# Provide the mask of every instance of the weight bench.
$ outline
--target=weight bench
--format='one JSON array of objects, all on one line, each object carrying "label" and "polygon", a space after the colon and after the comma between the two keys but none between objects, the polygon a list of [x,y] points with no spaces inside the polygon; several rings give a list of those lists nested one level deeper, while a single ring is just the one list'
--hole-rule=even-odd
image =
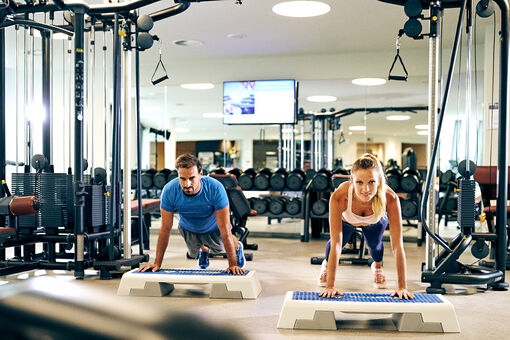
[{"label": "weight bench", "polygon": [[135,269],[123,274],[117,293],[119,295],[144,296],[163,296],[169,294],[174,288],[174,284],[212,284],[212,288],[210,294],[210,298],[241,299],[256,299],[261,291],[261,287],[256,275],[256,271],[246,271],[246,274],[238,275],[229,274],[222,270],[201,270],[179,269],[162,269],[156,272],[139,272]]},{"label": "weight bench", "polygon": [[142,219],[139,218],[138,213],[138,199],[131,201],[131,208],[132,238],[135,243],[140,239],[139,234],[139,221],[142,221],[143,225],[144,225],[143,232],[144,249],[149,249],[150,246],[149,241],[149,231],[151,224],[151,214],[160,213],[160,199],[152,199],[142,198]]},{"label": "weight bench", "polygon": [[234,175],[230,174],[210,174],[209,176],[219,181],[224,186],[227,193],[231,215],[230,220],[232,227],[232,232],[238,235],[238,239],[242,242],[245,249],[255,250],[259,249],[257,244],[249,244],[247,238],[249,234],[249,230],[246,226],[247,220],[249,216],[256,216],[257,212],[251,208],[249,201],[246,198]]},{"label": "weight bench", "polygon": [[14,228],[7,227],[3,227],[1,228],[0,229],[0,245],[2,245],[7,239],[16,234],[16,232]]},{"label": "weight bench", "polygon": [[[160,199],[149,199],[143,198],[142,201],[142,214],[144,215],[149,214],[156,213],[160,211],[159,206],[160,208]],[[131,203],[131,210],[132,214],[138,214],[138,200],[132,200]]]},{"label": "weight bench", "polygon": [[392,320],[398,331],[421,332],[460,332],[460,330],[453,305],[441,295],[415,294],[415,300],[402,300],[391,297],[387,294],[375,294],[345,293],[345,297],[329,298],[319,297],[319,292],[309,292],[289,291],[286,295],[278,323],[278,328],[305,329],[337,330],[337,324],[335,318],[335,312],[363,314],[392,314]]}]

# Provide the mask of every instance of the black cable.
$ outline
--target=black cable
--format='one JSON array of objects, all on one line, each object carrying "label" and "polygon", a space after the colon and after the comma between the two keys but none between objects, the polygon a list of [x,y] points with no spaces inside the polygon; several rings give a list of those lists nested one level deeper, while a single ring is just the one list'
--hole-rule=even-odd
[{"label": "black cable", "polygon": [[[474,19],[474,26],[473,35],[474,49],[473,47],[474,53],[474,76],[475,98],[475,117],[478,118],[478,98],[477,83],[478,85],[477,78],[477,34],[476,36],[477,28],[477,16],[475,12]],[[480,164],[478,159],[479,151],[478,153],[480,141],[479,142],[478,138],[476,140],[476,154],[475,156],[476,164]],[[478,130],[479,126],[479,124],[477,124],[477,137],[479,132]]]},{"label": "black cable", "polygon": [[439,114],[435,141],[431,152],[430,163],[428,167],[428,170],[424,187],[428,189],[424,191],[421,202],[421,206],[422,228],[428,233],[431,238],[449,253],[454,251],[449,247],[447,243],[430,230],[428,223],[426,214],[428,198],[430,194],[428,188],[430,188],[432,181],[432,175],[436,176],[431,170],[436,167],[436,159],[438,148],[438,142],[440,135],[444,117],[444,113],[448,99],[453,73],[455,66],[455,61],[461,33],[462,29],[462,21],[466,0],[461,0],[461,3],[454,41],[450,60],[450,64],[443,98],[442,99],[441,106]]},{"label": "black cable", "polygon": [[491,96],[490,119],[490,138],[489,171],[489,185],[492,185],[492,157],[493,135],[493,127],[494,93],[495,69],[495,51],[496,29],[496,17],[494,14],[493,19],[493,31],[492,62],[492,73]]},{"label": "black cable", "polygon": [[[462,63],[463,37],[461,33],[459,45],[460,46],[459,51],[459,58],[458,81],[458,85],[457,106],[457,115],[454,127],[456,129],[459,118],[460,104],[461,82]],[[460,126],[459,129],[454,131],[459,134],[454,134],[455,152],[455,159],[456,167],[459,163],[458,158],[458,147],[460,136]]]}]

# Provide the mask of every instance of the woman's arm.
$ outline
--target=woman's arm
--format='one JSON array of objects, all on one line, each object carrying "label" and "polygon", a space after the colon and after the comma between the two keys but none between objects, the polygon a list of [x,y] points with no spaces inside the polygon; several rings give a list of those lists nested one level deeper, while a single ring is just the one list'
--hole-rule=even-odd
[{"label": "woman's arm", "polygon": [[402,223],[400,203],[399,197],[397,195],[392,189],[387,188],[387,209],[390,232],[390,240],[393,254],[395,258],[398,280],[398,289],[391,295],[394,296],[398,295],[401,298],[414,298],[413,294],[407,292],[406,258],[403,244],[402,229]]},{"label": "woman's arm", "polygon": [[330,197],[329,208],[329,217],[330,231],[331,247],[328,260],[326,291],[320,295],[324,297],[333,297],[336,295],[344,295],[334,287],[337,268],[341,252],[342,238],[342,214],[346,207],[346,198],[347,190],[351,182],[346,182],[341,184]]}]

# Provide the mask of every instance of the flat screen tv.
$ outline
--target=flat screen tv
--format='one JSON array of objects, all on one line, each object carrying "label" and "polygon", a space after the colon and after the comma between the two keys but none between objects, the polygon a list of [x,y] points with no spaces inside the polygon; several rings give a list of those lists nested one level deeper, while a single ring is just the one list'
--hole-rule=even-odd
[{"label": "flat screen tv", "polygon": [[295,80],[258,80],[254,81],[228,81],[223,83],[223,124],[231,124],[294,124],[296,121],[296,108],[297,86]]}]

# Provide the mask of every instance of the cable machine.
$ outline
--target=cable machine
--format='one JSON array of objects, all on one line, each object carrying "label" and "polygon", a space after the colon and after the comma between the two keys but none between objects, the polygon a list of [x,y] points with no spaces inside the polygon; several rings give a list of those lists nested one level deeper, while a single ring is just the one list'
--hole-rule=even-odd
[{"label": "cable machine", "polygon": [[[432,178],[436,175],[438,146],[454,68],[463,25],[464,11],[466,20],[466,32],[468,43],[468,68],[471,67],[470,45],[472,28],[473,4],[472,0],[450,1],[422,1],[418,0],[398,1],[383,1],[404,6],[406,14],[410,17],[404,28],[408,36],[417,39],[429,36],[429,144],[428,155],[429,165],[421,207],[423,227],[427,234],[427,256],[422,275],[422,281],[430,283],[427,293],[445,293],[443,283],[460,284],[485,284],[495,290],[507,290],[509,284],[505,282],[505,275],[507,244],[507,218],[506,214],[508,173],[507,146],[507,125],[509,29],[509,2],[505,0],[495,0],[501,11],[501,31],[500,78],[498,142],[498,191],[496,229],[494,233],[475,233],[474,198],[475,183],[472,177],[476,170],[476,164],[469,159],[469,117],[466,124],[466,159],[460,162],[458,168],[462,176],[459,181],[458,223],[462,231],[454,238],[449,243],[437,233],[435,223],[435,195],[431,195],[436,189]],[[447,8],[459,8],[459,16],[443,98],[439,94],[439,79],[438,75],[439,51],[438,41],[440,13]],[[493,245],[496,254],[494,265],[490,268],[464,264],[458,259],[474,240],[482,244],[488,241]],[[493,6],[491,0],[482,0],[476,6],[476,12],[483,17],[490,16]],[[467,70],[466,105],[469,114],[471,107],[471,69]],[[418,19],[430,20],[430,33],[421,35],[421,24]],[[422,9],[430,9],[430,18],[425,18],[421,13]],[[440,246],[441,250],[436,257],[436,246]]]},{"label": "cable machine", "polygon": [[[150,47],[138,41],[137,10],[158,0],[138,0],[114,4],[90,5],[84,2],[68,3],[62,0],[52,2],[42,1],[24,5],[12,1],[0,10],[0,130],[5,132],[5,29],[12,26],[25,28],[24,52],[30,51],[30,58],[25,58],[25,93],[25,110],[34,97],[34,46],[33,33],[28,39],[28,31],[39,30],[42,38],[42,96],[47,118],[43,124],[42,155],[31,156],[32,151],[31,128],[27,129],[24,173],[13,174],[14,197],[32,195],[42,204],[29,211],[31,215],[15,218],[15,212],[0,209],[0,231],[7,231],[8,237],[0,237],[0,276],[37,268],[73,270],[75,278],[83,280],[85,269],[92,267],[100,270],[101,279],[109,279],[111,270],[118,270],[123,266],[135,267],[142,261],[148,261],[148,255],[144,253],[142,223],[138,224],[140,255],[131,255],[130,164],[129,134],[131,86],[130,72],[131,50],[136,50],[136,76],[137,156],[138,160],[137,181],[138,213],[141,217],[140,105],[139,52]],[[67,173],[54,173],[54,155],[52,95],[53,49],[52,34],[58,32],[69,36],[67,73],[69,82],[69,152],[63,161],[69,164]],[[105,149],[104,168],[95,167],[98,159],[93,156],[94,150],[88,145],[95,145],[92,137],[86,138],[85,133],[91,134],[93,129],[92,107],[86,108],[88,98],[93,105],[93,86],[95,70],[95,31],[103,31],[103,50],[104,122],[107,123],[109,107],[107,89],[106,37],[111,32],[113,37],[112,76],[113,101],[111,115],[111,159]],[[182,13],[189,8],[190,4],[200,0],[176,0],[173,6],[145,16],[154,22]],[[0,180],[6,179],[5,133],[0,140]],[[38,22],[34,14],[49,13],[51,24]],[[15,259],[6,259],[4,250],[9,247],[15,247]],[[65,21],[60,24],[54,24],[55,12],[63,12]],[[11,195],[4,181],[0,191],[0,199]],[[35,243],[43,243],[45,252],[35,253]],[[85,156],[91,159],[90,174],[84,174],[87,168]],[[122,145],[124,145],[124,171],[121,170]],[[107,169],[111,170],[111,184],[107,185]],[[145,43],[154,37],[144,31]],[[123,121],[125,140],[121,141]],[[30,164],[37,172],[31,173]],[[105,123],[105,140],[108,131]],[[90,45],[86,43],[88,34]]]}]

